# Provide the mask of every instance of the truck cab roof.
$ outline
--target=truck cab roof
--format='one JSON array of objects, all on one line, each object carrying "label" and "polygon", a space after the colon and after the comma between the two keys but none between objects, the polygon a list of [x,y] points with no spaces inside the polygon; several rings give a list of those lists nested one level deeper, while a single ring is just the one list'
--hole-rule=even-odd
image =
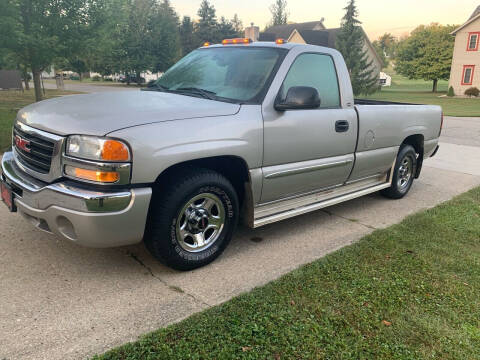
[{"label": "truck cab roof", "polygon": [[247,48],[252,47],[265,47],[278,48],[283,49],[290,50],[294,48],[302,48],[306,51],[322,52],[326,53],[337,52],[337,50],[330,48],[313,45],[296,43],[291,43],[287,42],[283,44],[278,44],[274,42],[257,41],[253,42],[244,44],[229,44],[225,45],[221,44],[213,44],[206,46],[200,47],[207,49],[207,48],[238,47],[243,47]]}]

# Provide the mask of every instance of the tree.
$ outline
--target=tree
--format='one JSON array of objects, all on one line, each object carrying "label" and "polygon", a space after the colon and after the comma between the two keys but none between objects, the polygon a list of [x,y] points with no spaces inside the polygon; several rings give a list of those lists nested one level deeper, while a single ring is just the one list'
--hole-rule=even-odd
[{"label": "tree", "polygon": [[58,0],[54,1],[46,0],[2,0],[2,7],[4,11],[0,11],[0,25],[10,22],[14,24],[6,33],[2,33],[3,42],[7,42],[2,47],[6,48],[15,58],[17,63],[27,67],[32,71],[37,102],[42,99],[42,93],[40,83],[41,72],[52,64],[56,60],[64,57],[71,39],[78,33],[78,28],[88,23],[88,10],[91,0]]},{"label": "tree", "polygon": [[244,33],[243,23],[242,22],[239,18],[237,14],[234,14],[234,16],[231,21],[231,23],[236,34],[236,37],[242,37]]},{"label": "tree", "polygon": [[391,58],[391,59],[395,57],[395,53],[398,42],[397,38],[395,38],[392,34],[388,33],[383,34],[378,40],[374,41],[374,43],[383,53],[385,57]]},{"label": "tree", "polygon": [[389,59],[386,57],[385,53],[380,44],[378,41],[374,41],[372,44],[375,50],[375,51],[382,61],[384,67],[388,67],[389,63]]},{"label": "tree", "polygon": [[342,53],[349,71],[353,89],[354,95],[366,94],[371,94],[379,89],[378,75],[373,65],[373,61],[368,61],[368,53],[365,47],[365,34],[360,26],[361,22],[357,19],[358,13],[355,3],[355,0],[351,0],[345,9],[346,13],[342,19],[341,28],[336,41],[336,48]]},{"label": "tree", "polygon": [[88,57],[87,64],[90,69],[103,75],[109,75],[123,71],[127,68],[126,55],[126,51],[124,48],[124,32],[127,26],[128,17],[127,16],[131,3],[127,0],[105,0],[98,3],[94,10],[92,8],[91,17],[91,32],[94,36],[90,38],[87,44]]},{"label": "tree", "polygon": [[194,25],[190,17],[184,16],[180,25],[179,31],[180,39],[181,43],[182,55],[186,55],[201,45],[197,35],[194,31]]},{"label": "tree", "polygon": [[276,0],[275,3],[270,6],[270,11],[272,15],[271,26],[283,25],[287,24],[288,17],[288,13],[286,9],[287,5],[287,1],[285,0]]},{"label": "tree", "polygon": [[127,83],[129,83],[131,73],[136,75],[137,82],[140,82],[140,73],[150,68],[153,62],[151,55],[152,37],[152,15],[156,10],[156,5],[155,0],[130,0],[127,6],[127,21],[123,30],[123,35],[121,43],[122,48],[125,54],[124,69],[127,74]]},{"label": "tree", "polygon": [[222,16],[217,26],[217,28],[218,34],[221,39],[234,38],[238,37],[239,35],[238,33],[233,26],[231,22],[224,17]]},{"label": "tree", "polygon": [[212,42],[218,42],[222,39],[219,35],[217,25],[216,11],[213,5],[210,4],[208,0],[203,0],[197,13],[199,20],[195,27],[195,31],[198,38],[202,43],[207,41]]},{"label": "tree", "polygon": [[163,0],[152,14],[151,25],[150,55],[153,61],[151,69],[154,72],[164,72],[174,64],[180,57],[182,53],[179,31],[179,20],[178,16],[170,4],[169,0]]},{"label": "tree", "polygon": [[435,23],[428,26],[422,25],[413,30],[411,35],[400,43],[397,50],[396,63],[396,71],[400,74],[412,79],[423,79],[429,81],[433,81],[432,92],[437,93],[438,79],[449,80],[451,61],[453,53],[454,39],[450,34],[457,26],[443,26]]}]

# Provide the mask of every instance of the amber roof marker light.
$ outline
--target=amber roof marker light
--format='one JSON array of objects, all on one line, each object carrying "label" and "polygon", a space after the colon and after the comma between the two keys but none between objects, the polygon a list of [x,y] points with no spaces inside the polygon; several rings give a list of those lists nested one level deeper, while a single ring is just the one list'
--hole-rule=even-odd
[{"label": "amber roof marker light", "polygon": [[204,42],[203,46],[206,47],[210,46],[212,44],[209,42]]},{"label": "amber roof marker light", "polygon": [[222,40],[222,44],[224,45],[237,44],[248,44],[252,42],[253,41],[249,38],[235,38],[231,39],[226,39]]},{"label": "amber roof marker light", "polygon": [[288,42],[287,40],[279,38],[280,39],[276,39],[275,43],[278,45],[285,44]]}]

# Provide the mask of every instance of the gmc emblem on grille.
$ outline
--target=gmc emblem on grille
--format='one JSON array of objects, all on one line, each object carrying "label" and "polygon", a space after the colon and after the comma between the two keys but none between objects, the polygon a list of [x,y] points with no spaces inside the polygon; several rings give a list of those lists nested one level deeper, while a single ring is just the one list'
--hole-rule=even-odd
[{"label": "gmc emblem on grille", "polygon": [[31,141],[24,139],[18,135],[15,135],[15,143],[16,147],[25,152],[28,152],[28,154],[31,150],[29,146]]}]

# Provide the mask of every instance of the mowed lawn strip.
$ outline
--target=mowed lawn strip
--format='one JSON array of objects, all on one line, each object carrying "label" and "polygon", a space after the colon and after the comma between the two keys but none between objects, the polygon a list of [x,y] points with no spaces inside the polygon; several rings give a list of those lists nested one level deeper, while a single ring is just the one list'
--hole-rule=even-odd
[{"label": "mowed lawn strip", "polygon": [[443,80],[439,81],[438,88],[438,93],[432,93],[432,82],[421,80],[411,80],[395,73],[394,69],[390,68],[385,72],[392,76],[392,86],[388,87],[384,87],[378,92],[369,96],[359,96],[360,98],[407,103],[438,105],[442,106],[445,115],[449,116],[470,117],[480,117],[480,98],[470,98],[448,97],[446,96],[448,88],[448,82]]},{"label": "mowed lawn strip", "polygon": [[198,359],[460,359],[480,359],[480,187],[435,208],[409,217],[399,224],[384,230],[377,230],[356,243],[286,275],[276,281],[193,316],[179,323],[143,336],[136,342],[128,344],[93,358],[97,360]]},{"label": "mowed lawn strip", "polygon": [[[36,101],[35,98],[33,89],[23,92],[19,91],[0,91],[0,154],[9,148],[11,144],[12,130],[13,122],[19,109]],[[50,98],[65,95],[75,94],[75,92],[55,90],[46,90],[46,99]]]}]

